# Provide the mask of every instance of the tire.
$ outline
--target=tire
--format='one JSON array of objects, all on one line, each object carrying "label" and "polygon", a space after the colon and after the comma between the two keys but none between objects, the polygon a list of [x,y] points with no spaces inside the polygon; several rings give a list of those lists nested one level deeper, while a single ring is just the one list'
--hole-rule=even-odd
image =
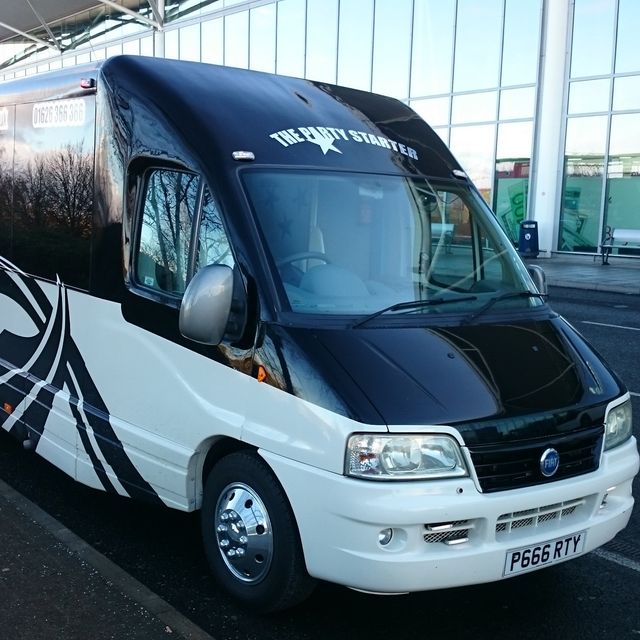
[{"label": "tire", "polygon": [[203,542],[208,561],[215,578],[224,589],[250,609],[264,613],[272,613],[292,607],[309,596],[316,582],[307,574],[296,522],[284,491],[266,463],[254,452],[242,451],[233,453],[221,459],[211,470],[205,484],[201,520]]}]

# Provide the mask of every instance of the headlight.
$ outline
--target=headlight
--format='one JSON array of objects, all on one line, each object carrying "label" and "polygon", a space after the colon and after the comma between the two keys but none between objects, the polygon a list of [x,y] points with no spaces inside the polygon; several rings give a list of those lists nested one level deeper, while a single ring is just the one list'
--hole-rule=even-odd
[{"label": "headlight", "polygon": [[609,410],[606,418],[605,427],[605,441],[604,446],[605,450],[618,446],[632,436],[632,411],[631,400],[627,401]]},{"label": "headlight", "polygon": [[468,473],[458,444],[452,437],[445,435],[382,435],[358,434],[350,437],[347,446],[346,473],[351,476],[368,479],[387,480],[438,479],[466,476]]}]

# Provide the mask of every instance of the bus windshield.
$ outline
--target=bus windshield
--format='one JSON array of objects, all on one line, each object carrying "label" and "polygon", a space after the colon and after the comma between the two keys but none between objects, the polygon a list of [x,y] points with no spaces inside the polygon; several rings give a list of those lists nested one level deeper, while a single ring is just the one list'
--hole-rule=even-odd
[{"label": "bus windshield", "polygon": [[271,259],[291,311],[306,314],[377,316],[388,312],[392,314],[429,314],[439,312],[473,314],[490,305],[494,311],[532,308],[542,303],[524,266],[488,208],[465,182],[437,181],[401,176],[298,170],[269,169],[244,172],[244,183]]}]

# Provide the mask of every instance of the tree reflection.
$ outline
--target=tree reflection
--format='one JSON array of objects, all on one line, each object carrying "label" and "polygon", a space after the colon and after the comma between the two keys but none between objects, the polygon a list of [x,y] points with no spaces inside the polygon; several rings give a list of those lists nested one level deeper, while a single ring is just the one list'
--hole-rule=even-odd
[{"label": "tree reflection", "polygon": [[57,149],[38,154],[22,164],[16,163],[13,181],[13,253],[16,264],[26,272],[53,280],[58,277],[67,284],[84,287],[89,285],[89,261],[93,203],[93,155],[83,152],[82,142],[75,144],[68,144]]},{"label": "tree reflection", "polygon": [[4,148],[0,147],[0,214],[5,215],[10,210],[11,198],[11,167],[6,157],[6,153]]},{"label": "tree reflection", "polygon": [[82,144],[69,144],[58,150],[37,156],[34,160],[30,161],[22,172],[16,172],[15,183],[15,209],[18,216],[16,222],[24,225],[66,230],[77,236],[86,237],[90,233],[93,198],[93,156],[82,152]]},{"label": "tree reflection", "polygon": [[[189,277],[190,257],[194,255],[193,271],[209,264],[225,264],[233,267],[233,258],[219,212],[208,188],[204,188],[200,202],[200,177],[191,173],[162,169],[157,169],[150,173],[146,187],[138,258],[137,263],[139,281],[147,286],[175,293],[183,293]],[[197,235],[193,238],[193,226],[197,219],[199,205],[202,213]]]},{"label": "tree reflection", "polygon": [[0,146],[0,255],[11,259],[10,251],[11,237],[11,219],[12,197],[12,176],[11,165],[4,147]]},{"label": "tree reflection", "polygon": [[[198,193],[198,178],[194,175],[178,171],[156,170],[151,175],[148,182],[145,199],[140,245],[141,255],[151,260],[145,267],[143,259],[137,264],[146,277],[142,281],[167,291],[181,293],[185,290],[188,267],[188,252]],[[150,273],[152,263],[154,273]]]}]

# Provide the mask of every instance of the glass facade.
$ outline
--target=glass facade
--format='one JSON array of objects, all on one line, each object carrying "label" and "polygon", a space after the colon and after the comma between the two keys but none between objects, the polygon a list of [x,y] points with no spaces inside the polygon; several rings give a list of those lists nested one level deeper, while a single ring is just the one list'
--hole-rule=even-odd
[{"label": "glass facade", "polygon": [[104,5],[50,25],[51,34],[39,27],[32,34],[51,45],[53,36],[58,49],[16,37],[0,43],[0,81],[126,53],[167,57],[240,67],[330,82],[391,95],[409,104],[434,127],[467,171],[515,243],[522,220],[539,216],[534,195],[536,168],[550,159],[533,156],[543,132],[538,125],[545,79],[540,71],[550,35],[556,33],[547,22],[560,3],[571,28],[556,31],[566,54],[564,89],[553,88],[555,100],[563,105],[557,120],[561,138],[554,161],[562,161],[552,216],[540,215],[549,228],[547,251],[596,252],[608,226],[640,229],[640,214],[633,208],[640,194],[640,61],[636,41],[640,26],[640,1],[631,0],[178,0],[166,4],[162,30],[154,27],[159,17],[147,0],[140,0],[129,14]]},{"label": "glass facade", "polygon": [[[640,4],[635,0],[575,0],[573,7],[567,110],[565,132],[563,193],[559,224],[557,249],[563,251],[596,252],[609,231],[616,228],[640,229],[640,68],[640,58],[637,47],[637,31],[640,26]],[[630,248],[618,252],[635,254],[637,250]]]}]

